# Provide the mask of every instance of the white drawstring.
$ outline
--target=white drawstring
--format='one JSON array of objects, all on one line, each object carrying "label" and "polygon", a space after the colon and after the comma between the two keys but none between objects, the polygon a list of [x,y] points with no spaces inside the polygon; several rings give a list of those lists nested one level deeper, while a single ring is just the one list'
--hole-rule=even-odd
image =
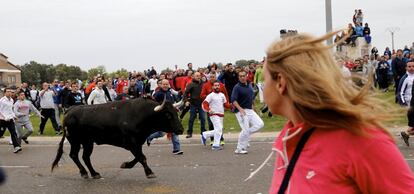
[{"label": "white drawstring", "polygon": [[286,136],[282,138],[283,146],[283,152],[282,152],[276,148],[272,148],[272,150],[271,152],[261,165],[254,171],[250,173],[250,175],[243,181],[247,181],[252,178],[263,168],[265,164],[269,161],[273,154],[275,152],[281,156],[283,161],[284,165],[280,167],[276,167],[278,171],[279,170],[283,168],[287,168],[289,162],[288,159],[287,150],[286,141],[297,135],[303,129],[301,128],[300,128],[290,135],[288,135],[290,130],[291,129],[288,129],[285,135]]},{"label": "white drawstring", "polygon": [[243,181],[248,181],[250,179],[254,176],[255,176],[256,173],[259,172],[270,159],[274,152],[275,151],[271,151],[271,152],[262,164],[254,171],[250,173],[249,177],[248,177]]},{"label": "white drawstring", "polygon": [[282,141],[285,142],[295,136],[302,131],[302,130],[301,126],[300,128],[290,135],[288,135],[290,130],[289,128],[287,131],[285,137],[282,138]]}]

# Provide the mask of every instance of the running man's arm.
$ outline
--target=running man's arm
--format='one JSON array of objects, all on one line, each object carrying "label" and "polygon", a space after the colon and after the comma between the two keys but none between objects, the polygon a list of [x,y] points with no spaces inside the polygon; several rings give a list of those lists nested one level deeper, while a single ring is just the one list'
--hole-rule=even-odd
[{"label": "running man's arm", "polygon": [[34,112],[40,117],[42,117],[41,113],[36,109],[32,103],[28,103],[30,104],[29,107],[30,105],[30,110]]},{"label": "running man's arm", "polygon": [[94,90],[94,92],[93,90],[88,98],[87,102],[89,105],[93,103],[91,102],[95,99],[96,95],[96,90]]},{"label": "running man's arm", "polygon": [[408,84],[408,78],[406,78],[403,83],[401,87],[400,93],[400,97],[403,104],[406,104],[405,97],[404,99],[405,93],[405,91]]}]

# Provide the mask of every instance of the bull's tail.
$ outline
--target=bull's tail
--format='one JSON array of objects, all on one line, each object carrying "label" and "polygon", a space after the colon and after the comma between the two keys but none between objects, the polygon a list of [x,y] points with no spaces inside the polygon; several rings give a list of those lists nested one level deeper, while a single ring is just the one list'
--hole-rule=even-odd
[{"label": "bull's tail", "polygon": [[64,124],[62,126],[63,133],[62,138],[59,144],[59,145],[55,159],[52,164],[51,170],[53,173],[53,169],[57,166],[59,161],[61,158],[63,154],[63,145],[65,140],[66,134],[66,128]]}]

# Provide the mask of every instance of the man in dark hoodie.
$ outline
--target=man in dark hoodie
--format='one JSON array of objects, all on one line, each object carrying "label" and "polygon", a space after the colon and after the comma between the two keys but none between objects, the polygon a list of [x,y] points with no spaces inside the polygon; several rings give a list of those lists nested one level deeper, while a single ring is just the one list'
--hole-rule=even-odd
[{"label": "man in dark hoodie", "polygon": [[203,110],[201,105],[202,103],[200,95],[201,95],[202,87],[201,74],[198,72],[194,73],[194,74],[192,82],[188,85],[187,86],[185,91],[184,96],[186,102],[186,106],[190,106],[190,115],[188,129],[186,138],[190,138],[192,137],[194,121],[198,113],[200,121],[200,123],[201,133],[205,131],[205,114]]},{"label": "man in dark hoodie", "polygon": [[[397,53],[397,57],[394,59],[393,59],[391,64],[394,77],[394,81],[395,85],[394,87],[398,92],[398,87],[400,80],[406,73],[406,63],[403,58],[403,53],[401,49],[398,49]],[[400,94],[396,93],[395,94],[395,100],[396,104],[398,101],[398,97],[396,97]]]},{"label": "man in dark hoodie", "polygon": [[32,101],[32,99],[30,93],[30,88],[29,90],[28,85],[26,82],[22,83],[21,90],[22,91],[26,94],[25,95],[26,99]]},{"label": "man in dark hoodie", "polygon": [[67,81],[66,81],[65,85],[62,90],[61,93],[61,97],[60,95],[62,106],[63,111],[65,112],[66,110],[69,106],[68,107],[68,102],[69,96],[71,92],[71,81],[69,80]]},{"label": "man in dark hoodie", "polygon": [[66,102],[67,108],[72,107],[70,106],[82,105],[84,104],[83,101],[81,93],[80,94],[78,86],[79,87],[77,83],[72,83],[70,92],[67,97]]},{"label": "man in dark hoodie", "polygon": [[229,62],[226,66],[226,71],[224,72],[223,79],[223,83],[225,84],[226,90],[227,91],[229,95],[229,99],[231,99],[231,97],[232,91],[234,87],[238,82],[238,78],[237,74],[234,70],[233,65],[230,63]]}]

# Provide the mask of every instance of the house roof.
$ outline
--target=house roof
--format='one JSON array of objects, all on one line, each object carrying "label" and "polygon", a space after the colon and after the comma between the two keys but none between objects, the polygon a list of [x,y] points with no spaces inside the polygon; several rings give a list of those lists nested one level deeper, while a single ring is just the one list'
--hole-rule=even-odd
[{"label": "house roof", "polygon": [[22,70],[17,66],[15,65],[8,61],[7,61],[9,65],[10,65],[19,70]]},{"label": "house roof", "polygon": [[0,55],[4,57],[6,60],[8,57],[2,53],[0,53]]},{"label": "house roof", "polygon": [[[21,69],[12,63],[7,60],[8,57],[2,53],[0,53],[0,56],[4,57],[6,60],[6,65],[11,66],[14,68],[16,68],[16,69],[21,71]],[[0,61],[1,64],[3,62],[1,61]]]}]

